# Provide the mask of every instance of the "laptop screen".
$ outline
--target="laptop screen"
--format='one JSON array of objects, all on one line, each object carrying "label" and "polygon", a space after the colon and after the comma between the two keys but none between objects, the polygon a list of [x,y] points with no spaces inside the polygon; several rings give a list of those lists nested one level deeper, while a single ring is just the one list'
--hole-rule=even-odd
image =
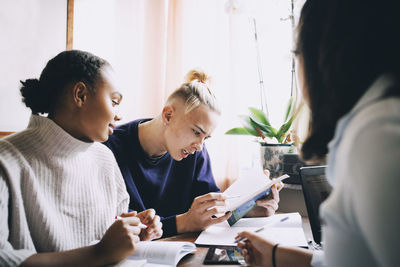
[{"label": "laptop screen", "polygon": [[311,167],[304,167],[300,168],[300,176],[304,197],[311,228],[314,241],[318,244],[322,243],[321,242],[321,227],[319,215],[319,208],[321,203],[328,197],[332,190],[331,186],[327,180],[325,174],[326,166],[313,166]]}]

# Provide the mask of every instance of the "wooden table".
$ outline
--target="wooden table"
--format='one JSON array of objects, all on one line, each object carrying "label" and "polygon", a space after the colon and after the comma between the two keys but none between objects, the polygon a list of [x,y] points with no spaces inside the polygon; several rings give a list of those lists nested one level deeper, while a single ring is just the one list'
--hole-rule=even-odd
[{"label": "wooden table", "polygon": [[[204,266],[211,266],[209,265],[204,265],[203,262],[208,250],[208,247],[201,247],[197,246],[196,253],[185,256],[178,264],[179,267],[183,267]],[[197,232],[195,233],[188,233],[182,234],[167,238],[161,239],[164,241],[183,241],[194,242],[197,238],[201,232]],[[308,217],[302,217],[302,226],[307,240],[312,240],[312,234],[311,229],[309,223]],[[220,266],[221,267],[225,267],[228,265],[211,265],[216,267]],[[240,265],[229,265],[232,266],[242,266]]]}]

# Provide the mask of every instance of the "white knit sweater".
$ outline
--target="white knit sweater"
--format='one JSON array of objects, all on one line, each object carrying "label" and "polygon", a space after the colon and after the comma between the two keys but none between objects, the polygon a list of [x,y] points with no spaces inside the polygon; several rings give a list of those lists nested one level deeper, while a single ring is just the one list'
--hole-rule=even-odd
[{"label": "white knit sweater", "polygon": [[72,137],[50,119],[36,115],[32,115],[27,129],[21,132],[0,140],[0,266],[17,266],[33,253],[60,251],[72,249],[88,245],[91,241],[101,239],[106,230],[112,223],[115,216],[127,211],[129,199],[122,176],[112,153],[107,147],[99,143],[85,143]]}]

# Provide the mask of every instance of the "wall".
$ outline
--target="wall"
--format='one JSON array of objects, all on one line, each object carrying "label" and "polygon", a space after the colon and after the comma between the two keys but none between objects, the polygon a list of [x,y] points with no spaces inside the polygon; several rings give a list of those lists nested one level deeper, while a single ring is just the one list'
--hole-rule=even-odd
[{"label": "wall", "polygon": [[20,85],[19,81],[31,78],[38,78],[47,61],[66,48],[66,44],[67,0],[2,0],[0,4],[0,36],[2,41],[0,47],[0,131],[18,131],[24,129],[27,125],[31,111],[21,102],[21,96],[19,90]]}]

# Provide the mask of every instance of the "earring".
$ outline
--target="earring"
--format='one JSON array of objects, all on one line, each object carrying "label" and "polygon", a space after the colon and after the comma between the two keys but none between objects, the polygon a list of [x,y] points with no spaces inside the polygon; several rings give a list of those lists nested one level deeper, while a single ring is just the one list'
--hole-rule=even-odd
[{"label": "earring", "polygon": [[163,124],[165,127],[167,125],[164,121]]}]

